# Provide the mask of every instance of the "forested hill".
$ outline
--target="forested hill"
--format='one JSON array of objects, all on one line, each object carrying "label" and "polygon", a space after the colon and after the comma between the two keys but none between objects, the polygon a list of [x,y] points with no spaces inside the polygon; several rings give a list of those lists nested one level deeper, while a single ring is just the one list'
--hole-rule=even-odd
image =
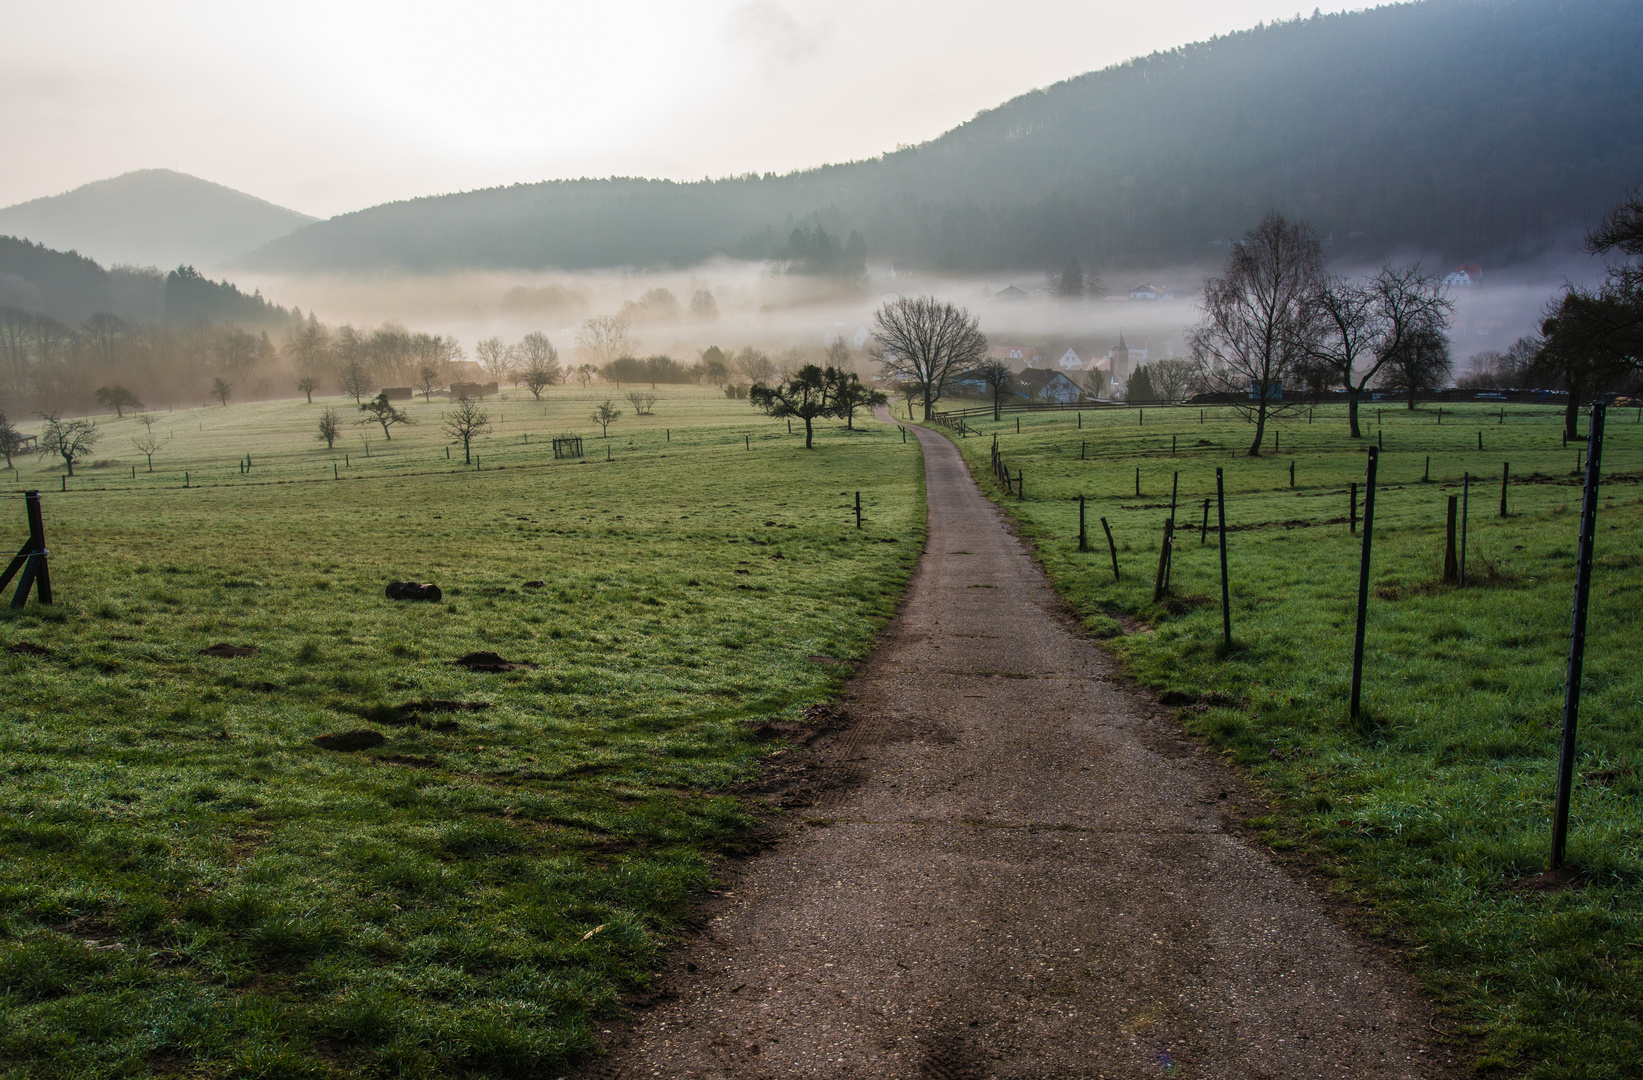
[{"label": "forested hill", "polygon": [[11,236],[0,236],[0,312],[12,311],[75,325],[95,314],[114,315],[127,322],[184,325],[201,321],[269,326],[282,325],[292,314],[262,298],[259,293],[245,294],[229,281],[213,281],[186,265],[164,274],[151,268],[116,267],[110,270],[75,252],[61,252]]},{"label": "forested hill", "polygon": [[255,266],[290,269],[582,268],[689,263],[720,253],[759,258],[778,256],[794,225],[819,224],[840,235],[859,230],[872,258],[945,270],[1057,267],[1070,257],[1113,267],[1211,255],[1213,241],[1240,234],[1271,206],[1308,219],[1344,254],[1371,257],[1408,243],[1459,261],[1504,262],[1534,254],[1551,238],[1584,228],[1643,177],[1643,5],[1623,0],[1428,0],[1420,3],[1278,23],[1135,60],[1021,96],[925,144],[876,159],[791,174],[686,183],[625,179],[548,182],[420,199],[372,208],[312,225],[267,244],[249,258]]}]

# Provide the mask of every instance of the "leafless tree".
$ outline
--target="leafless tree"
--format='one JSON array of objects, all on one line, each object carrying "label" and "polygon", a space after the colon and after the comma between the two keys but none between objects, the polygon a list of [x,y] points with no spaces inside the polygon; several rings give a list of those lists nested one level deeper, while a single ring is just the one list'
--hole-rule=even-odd
[{"label": "leafless tree", "polygon": [[328,450],[334,448],[334,443],[340,434],[340,416],[332,407],[326,407],[318,421],[318,440],[325,442]]},{"label": "leafless tree", "polygon": [[1448,337],[1439,325],[1429,324],[1417,328],[1404,337],[1399,346],[1388,355],[1382,368],[1378,385],[1407,394],[1407,408],[1413,411],[1418,393],[1442,388],[1447,382],[1452,372],[1452,361]]},{"label": "leafless tree", "polygon": [[585,388],[597,373],[597,369],[592,363],[584,363],[575,368],[575,373],[578,379]]},{"label": "leafless tree", "polygon": [[100,439],[101,433],[95,422],[88,419],[63,419],[57,412],[39,414],[45,423],[45,429],[39,439],[39,453],[42,458],[55,454],[64,460],[68,476],[72,477],[75,462],[89,453]]},{"label": "leafless tree", "polygon": [[537,331],[526,334],[519,345],[524,362],[521,372],[524,383],[536,400],[540,400],[543,389],[562,380],[563,372],[559,365],[557,350],[545,334]]},{"label": "leafless tree", "polygon": [[133,438],[130,443],[137,451],[143,453],[147,461],[147,471],[152,473],[152,454],[160,448],[162,441],[153,433],[152,429],[147,429],[143,435]]},{"label": "leafless tree", "polygon": [[317,379],[312,376],[304,376],[298,379],[295,385],[297,389],[305,394],[307,403],[311,404],[313,391],[318,390],[320,385]]},{"label": "leafless tree", "polygon": [[1188,359],[1178,358],[1162,358],[1147,364],[1148,370],[1155,393],[1163,400],[1169,402],[1178,402],[1186,398],[1197,377],[1197,365]]},{"label": "leafless tree", "polygon": [[635,416],[642,416],[653,415],[653,408],[658,396],[653,393],[645,393],[636,391],[626,394],[627,399],[633,406]]},{"label": "leafless tree", "polygon": [[22,450],[26,443],[22,434],[9,420],[4,413],[0,411],[0,453],[4,454],[7,468],[13,468],[12,455]]},{"label": "leafless tree", "polygon": [[505,381],[514,362],[514,351],[497,335],[478,342],[474,348],[474,356],[489,375],[498,383]]},{"label": "leafless tree", "polygon": [[1313,302],[1322,270],[1321,247],[1312,229],[1303,223],[1293,223],[1273,210],[1234,247],[1221,276],[1207,281],[1203,305],[1204,321],[1188,336],[1193,358],[1207,384],[1227,395],[1229,402],[1252,418],[1257,429],[1247,454],[1259,456],[1269,415],[1286,407],[1280,396],[1282,383],[1314,351],[1320,325]]},{"label": "leafless tree", "polygon": [[611,401],[607,399],[598,406],[590,416],[591,421],[601,426],[603,436],[608,438],[608,428],[610,424],[615,422],[621,415],[620,411],[616,409]]},{"label": "leafless tree", "polygon": [[899,298],[880,307],[873,317],[873,330],[877,343],[873,352],[886,374],[894,378],[918,383],[922,392],[924,420],[932,419],[934,403],[941,397],[952,373],[972,369],[986,359],[987,339],[978,329],[978,320],[966,310],[928,296]]},{"label": "leafless tree", "polygon": [[431,393],[441,385],[441,377],[438,368],[430,364],[426,364],[419,370],[416,388],[424,394],[425,402],[431,401]]},{"label": "leafless tree", "polygon": [[1011,390],[1013,383],[1013,373],[1008,365],[1001,360],[989,358],[974,369],[973,374],[980,377],[986,382],[992,399],[994,414],[993,418],[996,423],[1000,420],[1002,400]]},{"label": "leafless tree", "polygon": [[[1444,331],[1453,306],[1435,277],[1424,272],[1418,263],[1402,267],[1387,264],[1366,281],[1329,277],[1319,281],[1312,302],[1321,333],[1309,340],[1310,359],[1329,371],[1334,382],[1347,390],[1350,437],[1360,439],[1359,404],[1368,387],[1380,382],[1387,364],[1402,360],[1414,364],[1417,357],[1430,357],[1430,330]],[[1419,334],[1427,337],[1422,347],[1410,353],[1405,346]]]},{"label": "leafless tree", "polygon": [[587,319],[576,336],[577,349],[584,361],[600,367],[637,350],[637,343],[629,333],[629,322],[618,314]]},{"label": "leafless tree", "polygon": [[732,357],[729,363],[731,370],[744,376],[752,383],[769,383],[777,374],[777,366],[766,353],[748,346],[741,349]]},{"label": "leafless tree", "polygon": [[463,445],[465,464],[471,464],[471,444],[473,440],[491,429],[488,414],[478,402],[468,398],[460,398],[446,413],[444,429],[454,441],[458,441]]},{"label": "leafless tree", "polygon": [[232,391],[232,384],[220,376],[213,379],[212,396],[217,398],[225,407]]}]

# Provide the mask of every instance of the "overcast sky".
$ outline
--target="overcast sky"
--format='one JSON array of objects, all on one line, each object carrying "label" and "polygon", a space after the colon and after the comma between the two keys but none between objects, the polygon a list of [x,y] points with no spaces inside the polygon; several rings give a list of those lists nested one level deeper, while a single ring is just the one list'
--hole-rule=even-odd
[{"label": "overcast sky", "polygon": [[622,174],[687,178],[789,169],[868,156],[929,138],[1019,93],[1138,55],[1299,13],[1294,0],[1174,0],[1166,5],[1100,0],[624,0],[530,3],[519,0],[294,0],[274,5],[195,0],[0,0],[5,47],[0,69],[0,207],[139,168],[167,166],[321,217],[403,197],[553,178]]}]

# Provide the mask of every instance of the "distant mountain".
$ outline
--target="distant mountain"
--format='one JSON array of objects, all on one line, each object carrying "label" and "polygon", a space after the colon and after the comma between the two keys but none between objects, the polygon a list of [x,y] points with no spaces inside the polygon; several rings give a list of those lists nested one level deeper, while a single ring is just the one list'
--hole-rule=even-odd
[{"label": "distant mountain", "polygon": [[289,312],[263,299],[259,293],[245,294],[229,281],[211,281],[186,264],[163,275],[153,268],[119,267],[106,269],[93,260],[73,252],[64,252],[8,236],[0,236],[0,325],[10,316],[42,317],[73,326],[96,314],[114,315],[130,324],[164,323],[179,326],[200,322],[279,326],[290,320]]},{"label": "distant mountain", "polygon": [[1458,261],[1498,263],[1528,256],[1591,222],[1643,177],[1643,5],[1630,0],[1430,0],[1281,22],[1134,60],[1020,96],[925,144],[865,161],[793,173],[686,183],[637,179],[556,181],[397,202],[319,222],[268,243],[248,257],[252,265],[280,269],[582,268],[689,264],[717,254],[776,259],[797,227],[861,233],[874,261],[952,270],[1058,269],[1072,256],[1098,269],[1213,257],[1271,206],[1308,219],[1339,253],[1369,258],[1409,245]]},{"label": "distant mountain", "polygon": [[216,266],[317,219],[208,181],[166,169],[149,169],[85,185],[63,194],[35,199],[0,210],[0,234],[32,240],[50,248],[82,252],[109,265],[172,267],[184,264]]}]

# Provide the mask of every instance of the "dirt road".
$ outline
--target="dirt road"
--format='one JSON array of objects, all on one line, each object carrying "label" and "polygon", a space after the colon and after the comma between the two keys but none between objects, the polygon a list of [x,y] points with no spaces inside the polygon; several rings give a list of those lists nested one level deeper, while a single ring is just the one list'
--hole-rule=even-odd
[{"label": "dirt road", "polygon": [[799,811],[795,834],[746,866],[698,941],[681,951],[667,979],[672,995],[642,1013],[587,1075],[615,1078],[776,1078],[1417,1077],[1445,1072],[1443,1052],[1424,1043],[1426,1016],[1407,979],[1333,921],[1311,889],[1226,828],[1240,789],[1228,772],[1187,738],[1165,710],[1113,683],[1114,661],[1076,632],[1028,551],[970,479],[954,447],[939,435],[918,429],[927,465],[930,540],[900,617],[852,685],[845,705],[855,722],[806,751],[818,776],[853,775]]}]

